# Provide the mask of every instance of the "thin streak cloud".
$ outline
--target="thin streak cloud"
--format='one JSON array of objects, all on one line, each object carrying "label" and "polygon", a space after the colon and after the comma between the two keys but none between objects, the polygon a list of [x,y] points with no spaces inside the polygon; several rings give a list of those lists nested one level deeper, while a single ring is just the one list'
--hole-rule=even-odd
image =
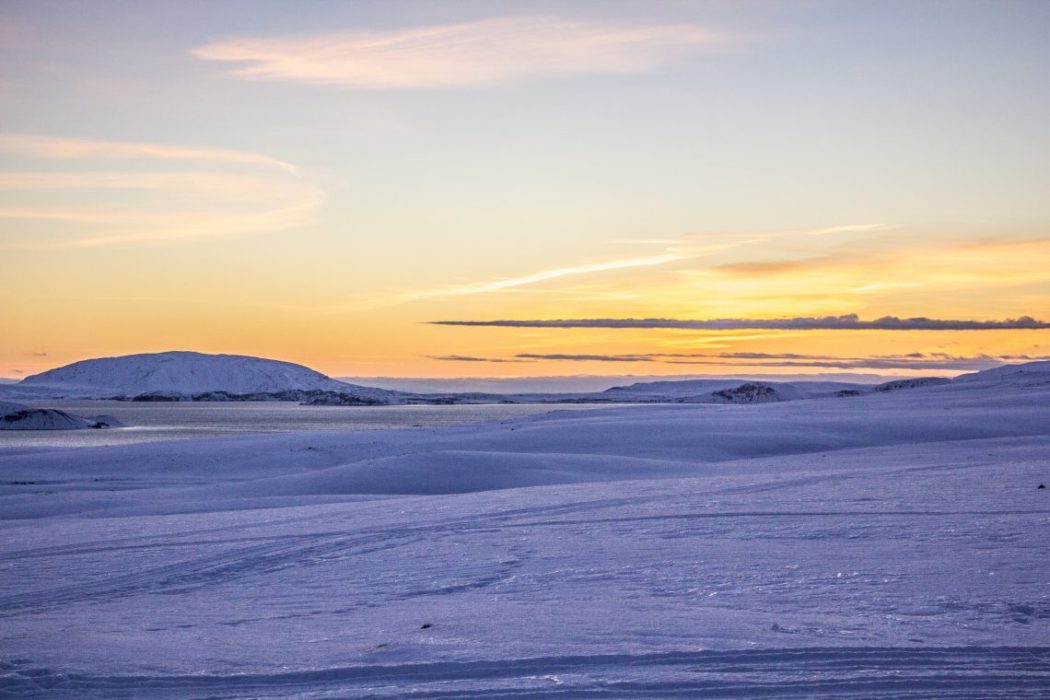
[{"label": "thin streak cloud", "polygon": [[683,260],[694,256],[686,254],[672,253],[648,257],[617,260],[571,267],[553,269],[523,276],[456,288],[412,293],[408,297],[414,299],[449,296],[459,296],[495,292],[564,277],[633,268],[653,266]]},{"label": "thin streak cloud", "polygon": [[[526,359],[496,358],[490,358],[453,354],[451,355],[427,355],[426,357],[433,360],[457,362],[478,363],[524,363],[530,361]],[[523,355],[517,357],[526,358]]]},{"label": "thin streak cloud", "polygon": [[225,215],[213,213],[189,219],[181,225],[154,226],[135,231],[93,236],[79,239],[60,246],[85,248],[121,244],[159,243],[207,238],[250,236],[282,231],[309,223],[311,213],[321,204],[322,196],[310,197],[286,207]]},{"label": "thin streak cloud", "polygon": [[851,288],[849,291],[857,293],[867,293],[880,292],[889,289],[911,288],[923,286],[923,282],[910,282],[902,281],[900,282],[895,282],[873,283]]},{"label": "thin streak cloud", "polygon": [[[523,287],[556,279],[626,269],[651,267],[709,256],[788,235],[785,231],[762,233],[692,233],[672,239],[639,239],[626,242],[663,245],[663,252],[656,255],[607,261],[553,269],[521,276],[460,286],[417,291],[406,291],[391,298],[360,304],[341,304],[331,307],[326,313],[337,313],[364,308],[374,308],[433,298],[461,296],[514,290],[521,293]],[[636,294],[618,290],[611,292],[599,292],[589,291],[583,294],[560,290],[529,290],[538,293],[557,293],[575,301],[603,298],[636,298]],[[887,228],[886,224],[848,224],[828,228],[791,231],[792,235],[815,235],[822,233],[869,230]]]},{"label": "thin streak cloud", "polygon": [[[89,141],[48,137],[0,136],[0,151],[21,155],[37,166],[41,160],[86,161],[94,169],[81,171],[79,163],[63,163],[63,169],[30,170],[0,172],[0,221],[39,222],[32,227],[11,227],[0,240],[0,250],[47,250],[180,241],[281,232],[308,223],[325,197],[322,191],[296,175],[295,166],[251,152],[159,146],[152,144]],[[153,159],[151,170],[135,171],[108,169],[110,159]],[[204,161],[191,169],[173,168],[171,160]]]},{"label": "thin streak cloud", "polygon": [[854,224],[812,229],[805,232],[805,235],[814,236],[832,235],[843,233],[861,232],[892,229],[896,227],[890,225],[889,224]]},{"label": "thin streak cloud", "polygon": [[202,193],[220,192],[225,195],[273,197],[278,188],[284,187],[288,181],[282,176],[271,177],[229,172],[146,172],[104,171],[62,172],[12,172],[0,172],[0,190],[38,191],[52,190],[194,190]]},{"label": "thin streak cloud", "polygon": [[248,64],[231,70],[230,75],[247,80],[286,81],[359,89],[434,89],[514,83],[537,78],[579,75],[629,75],[651,71],[690,54],[722,47],[730,41],[725,34],[693,24],[616,23],[549,16],[511,16],[458,23],[382,30],[349,30],[316,34],[267,37],[245,36],[218,40],[193,49],[190,53],[200,59]]},{"label": "thin streak cloud", "polygon": [[620,362],[650,362],[657,361],[658,355],[613,355],[591,354],[547,354],[521,353],[514,357],[536,360],[575,361]]},{"label": "thin streak cloud", "polygon": [[298,177],[298,169],[292,164],[256,152],[225,149],[189,147],[143,142],[126,142],[68,138],[27,134],[0,134],[0,152],[52,160],[111,159],[146,159],[213,162],[261,167],[276,167]]},{"label": "thin streak cloud", "polygon": [[1050,324],[1027,316],[1003,320],[947,320],[922,317],[906,318],[887,316],[870,321],[864,321],[854,314],[840,316],[767,319],[719,319],[699,320],[658,318],[518,320],[496,320],[486,321],[446,320],[429,322],[436,325],[538,328],[679,329],[716,330],[927,330],[952,331],[972,330],[1049,329]]}]

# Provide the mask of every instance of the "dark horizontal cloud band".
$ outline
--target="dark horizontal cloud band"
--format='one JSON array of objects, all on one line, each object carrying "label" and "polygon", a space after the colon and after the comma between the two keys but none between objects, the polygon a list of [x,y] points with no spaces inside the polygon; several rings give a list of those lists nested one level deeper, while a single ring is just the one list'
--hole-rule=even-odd
[{"label": "dark horizontal cloud band", "polygon": [[656,318],[519,320],[491,320],[487,321],[445,320],[430,322],[437,325],[492,327],[549,328],[594,328],[732,330],[937,330],[942,331],[1036,329],[1050,329],[1050,323],[1025,316],[1013,319],[983,321],[977,320],[950,320],[921,317],[903,318],[888,316],[866,321],[853,314],[839,316],[781,318],[777,319],[715,319],[703,320]]},{"label": "dark horizontal cloud band", "polygon": [[940,352],[927,354],[917,352],[901,355],[885,355],[865,357],[840,357],[786,353],[725,352],[721,353],[663,353],[619,354],[519,353],[513,359],[491,358],[478,358],[459,355],[429,356],[433,359],[473,362],[516,362],[557,361],[580,362],[637,362],[690,365],[709,365],[747,367],[811,368],[850,370],[948,370],[969,371],[985,369],[1012,362],[1046,361],[1050,357],[1025,355],[995,355],[955,356]]},{"label": "dark horizontal cloud band", "polygon": [[524,359],[494,358],[490,358],[455,354],[450,355],[426,355],[430,359],[445,361],[468,362],[491,363],[522,363],[530,360]]}]

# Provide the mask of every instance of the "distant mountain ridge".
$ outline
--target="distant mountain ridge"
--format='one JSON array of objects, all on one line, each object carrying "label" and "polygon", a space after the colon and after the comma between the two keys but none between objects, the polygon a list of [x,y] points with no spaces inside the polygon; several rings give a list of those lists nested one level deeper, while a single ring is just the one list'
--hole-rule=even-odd
[{"label": "distant mountain ridge", "polygon": [[535,403],[758,403],[855,396],[903,390],[924,390],[1000,383],[1025,386],[1050,383],[1050,361],[1000,366],[951,379],[934,377],[898,379],[876,385],[828,381],[762,381],[733,378],[640,382],[596,392],[568,392],[493,394],[473,392],[423,393],[398,392],[346,383],[295,363],[238,355],[216,355],[185,351],[166,352],[84,360],[28,377],[17,384],[0,386],[0,395],[11,399],[108,398],[141,401],[293,401],[314,405],[345,405]]},{"label": "distant mountain ridge", "polygon": [[996,382],[1027,386],[1044,384],[1050,382],[1050,361],[1034,361],[1021,364],[1010,364],[958,376],[952,381],[961,383],[984,382]]}]

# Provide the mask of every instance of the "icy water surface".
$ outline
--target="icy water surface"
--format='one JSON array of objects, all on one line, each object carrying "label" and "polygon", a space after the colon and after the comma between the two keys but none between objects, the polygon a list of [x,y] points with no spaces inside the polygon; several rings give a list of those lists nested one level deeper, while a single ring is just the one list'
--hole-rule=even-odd
[{"label": "icy water surface", "polygon": [[129,426],[121,429],[59,431],[0,431],[0,448],[23,447],[68,447],[114,445],[177,439],[285,432],[365,430],[446,425],[510,419],[560,410],[576,410],[599,407],[599,405],[573,404],[565,405],[537,404],[376,406],[372,407],[304,406],[291,402],[194,402],[148,403],[113,401],[65,401],[31,402],[35,407],[52,408],[83,416],[112,415]]}]

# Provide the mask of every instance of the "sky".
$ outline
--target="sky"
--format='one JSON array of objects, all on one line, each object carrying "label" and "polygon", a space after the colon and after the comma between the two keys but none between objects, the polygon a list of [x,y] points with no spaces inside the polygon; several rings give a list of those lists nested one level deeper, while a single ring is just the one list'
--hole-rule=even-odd
[{"label": "sky", "polygon": [[1050,89],[1050,3],[1039,0],[865,2],[728,0],[258,2],[66,2],[5,0],[0,15],[0,376],[16,378],[89,357],[176,350],[246,354],[299,362],[335,376],[550,376],[583,374],[806,373],[876,370],[893,374],[949,374],[1050,355]]}]

